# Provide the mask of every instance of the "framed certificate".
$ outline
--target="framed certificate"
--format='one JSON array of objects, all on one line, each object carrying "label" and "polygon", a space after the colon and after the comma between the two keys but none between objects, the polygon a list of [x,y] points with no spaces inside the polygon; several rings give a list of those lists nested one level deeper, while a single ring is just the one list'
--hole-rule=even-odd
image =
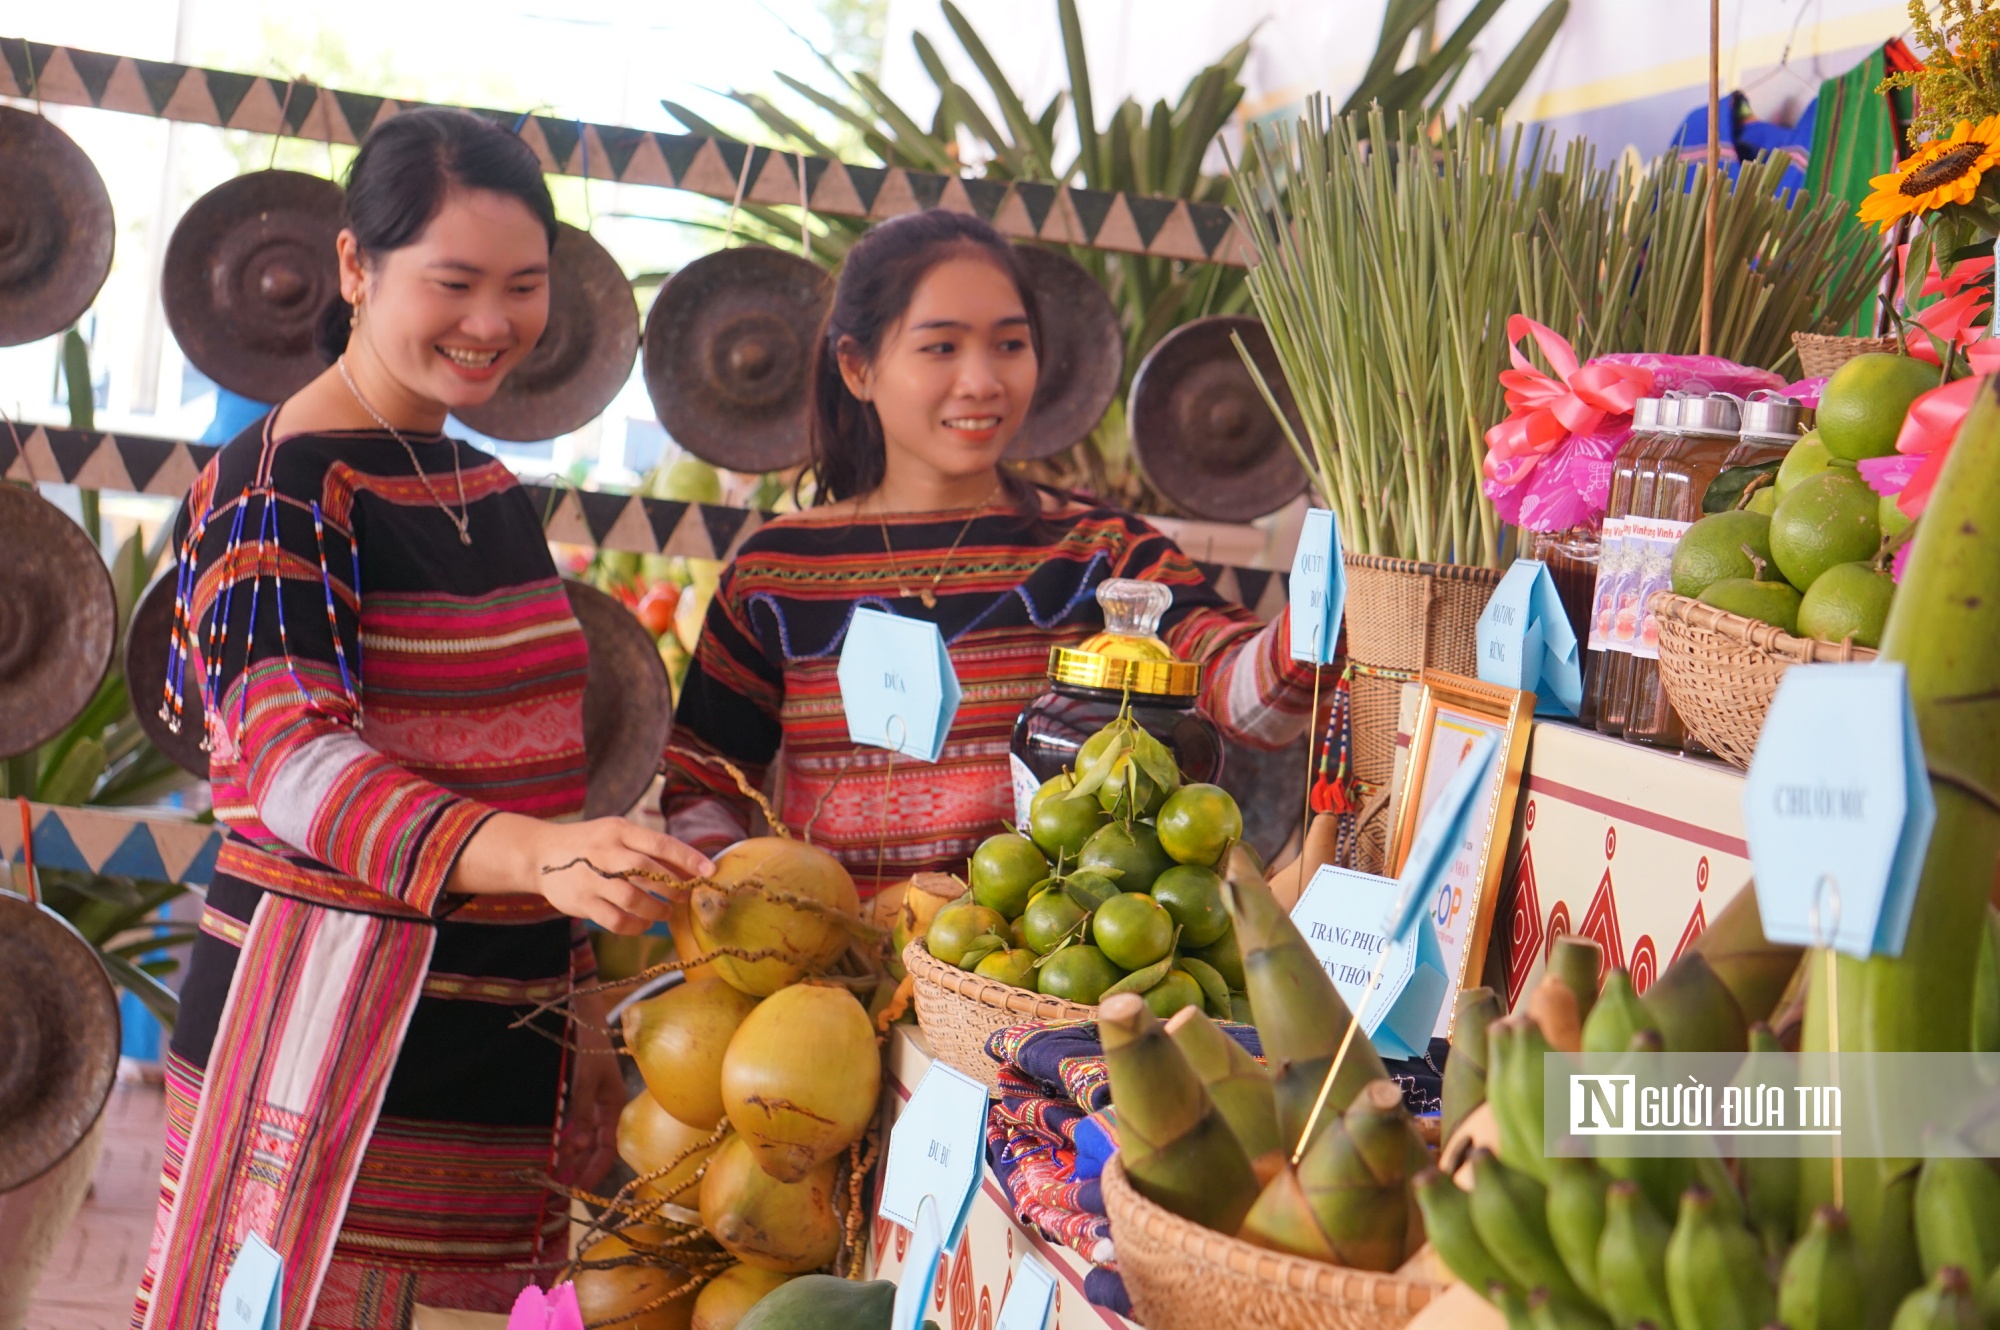
[{"label": "framed certificate", "polygon": [[1429,669],[1422,674],[1419,707],[1390,844],[1390,873],[1400,874],[1419,823],[1481,735],[1493,737],[1497,754],[1482,789],[1475,792],[1467,828],[1431,905],[1450,985],[1433,1034],[1449,1039],[1457,1005],[1456,995],[1468,972],[1480,973],[1490,936],[1506,854],[1506,841],[1524,768],[1536,694]]}]

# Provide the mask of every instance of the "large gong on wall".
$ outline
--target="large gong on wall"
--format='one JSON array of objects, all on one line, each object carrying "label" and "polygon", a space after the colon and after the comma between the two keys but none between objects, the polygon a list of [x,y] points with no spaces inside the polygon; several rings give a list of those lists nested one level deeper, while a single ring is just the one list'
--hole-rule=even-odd
[{"label": "large gong on wall", "polygon": [[1124,367],[1124,339],[1117,313],[1101,283],[1085,268],[1065,254],[1037,246],[1017,245],[1015,250],[1027,274],[1036,305],[1041,337],[1037,389],[1028,414],[1006,452],[1011,460],[1032,460],[1049,457],[1078,443],[1094,429],[1118,393]]},{"label": "large gong on wall", "polygon": [[72,139],[43,116],[0,105],[0,346],[24,344],[63,332],[89,309],[107,276],[113,257],[115,230],[113,212],[105,184],[90,159]]},{"label": "large gong on wall", "polygon": [[809,458],[810,352],[830,295],[827,274],[807,260],[763,246],[746,246],[709,254],[683,267],[663,286],[646,320],[643,373],[657,416],[676,443],[711,464],[738,472],[759,473],[797,466]]}]

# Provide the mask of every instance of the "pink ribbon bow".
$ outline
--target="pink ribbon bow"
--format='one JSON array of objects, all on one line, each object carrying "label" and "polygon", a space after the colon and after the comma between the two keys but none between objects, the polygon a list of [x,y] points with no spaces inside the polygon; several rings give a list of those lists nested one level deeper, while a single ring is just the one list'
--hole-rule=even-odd
[{"label": "pink ribbon bow", "polygon": [[[1510,317],[1506,326],[1513,369],[1498,374],[1511,415],[1485,432],[1488,453],[1482,467],[1486,479],[1504,485],[1518,485],[1569,436],[1599,432],[1613,417],[1630,416],[1638,400],[1653,388],[1653,375],[1643,367],[1600,360],[1579,366],[1573,347],[1552,329],[1518,313]],[[1520,339],[1531,334],[1556,377],[1537,370],[1519,347]]]},{"label": "pink ribbon bow", "polygon": [[[1945,298],[1913,316],[1905,335],[1906,350],[1912,357],[1934,365],[1941,363],[1932,338],[1959,349],[1974,363],[1975,372],[1986,373],[2000,366],[2000,346],[1990,341],[1991,326],[1974,324],[1991,306],[1991,297],[1984,288],[1969,287],[1974,279],[1994,269],[1993,257],[1959,261],[1949,276],[1943,274],[1933,258],[1919,297],[1941,296]],[[1899,247],[1899,303],[1904,290],[1903,280],[1909,245]]]}]

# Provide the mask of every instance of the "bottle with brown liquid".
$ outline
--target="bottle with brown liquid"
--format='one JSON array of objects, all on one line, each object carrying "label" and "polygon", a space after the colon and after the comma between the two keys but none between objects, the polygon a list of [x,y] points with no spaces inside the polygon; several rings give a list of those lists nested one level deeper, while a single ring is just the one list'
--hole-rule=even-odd
[{"label": "bottle with brown liquid", "polygon": [[1651,397],[1638,400],[1633,411],[1633,431],[1614,459],[1606,511],[1596,531],[1585,528],[1553,533],[1536,533],[1529,542],[1528,556],[1543,561],[1549,568],[1582,651],[1582,703],[1576,719],[1582,725],[1596,724],[1599,688],[1606,655],[1600,621],[1608,628],[1609,616],[1603,612],[1615,580],[1620,533],[1629,503],[1632,468],[1637,454],[1657,443],[1661,401]]},{"label": "bottle with brown liquid", "polygon": [[1742,398],[1721,391],[1702,398],[1689,398],[1680,409],[1680,443],[1662,458],[1652,494],[1650,513],[1633,528],[1646,546],[1646,577],[1640,588],[1640,632],[1632,644],[1632,698],[1626,707],[1626,738],[1635,744],[1651,744],[1657,748],[1680,748],[1688,736],[1660,678],[1660,625],[1645,602],[1672,585],[1675,546],[1700,517],[1709,482],[1737,463],[1732,460],[1742,449]]},{"label": "bottle with brown liquid", "polygon": [[1683,394],[1669,392],[1659,400],[1650,431],[1640,431],[1620,454],[1614,467],[1597,592],[1593,605],[1590,645],[1596,659],[1595,686],[1586,694],[1586,705],[1594,704],[1594,722],[1598,731],[1615,736],[1623,733],[1630,696],[1630,643],[1637,634],[1637,580],[1642,568],[1640,547],[1631,538],[1631,522],[1650,504],[1653,482],[1660,456],[1679,441],[1678,424]]}]

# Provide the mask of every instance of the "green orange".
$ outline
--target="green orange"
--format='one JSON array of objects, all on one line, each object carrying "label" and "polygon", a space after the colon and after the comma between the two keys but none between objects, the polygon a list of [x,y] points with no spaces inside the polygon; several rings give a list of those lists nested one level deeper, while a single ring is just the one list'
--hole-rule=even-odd
[{"label": "green orange", "polygon": [[1031,840],[1010,832],[1003,832],[987,838],[976,850],[971,858],[969,876],[973,896],[979,903],[995,910],[1010,920],[1020,915],[1036,886],[1049,876],[1049,862]]},{"label": "green orange", "polygon": [[1211,869],[1197,865],[1184,864],[1165,871],[1153,884],[1151,894],[1166,910],[1180,928],[1182,946],[1190,950],[1205,947],[1221,938],[1230,929],[1230,919],[1222,898],[1220,877]]},{"label": "green orange", "polygon": [[973,973],[1014,986],[1032,990],[1036,985],[1035,964],[1037,957],[1033,951],[1023,948],[993,952],[980,962]]},{"label": "green orange", "polygon": [[1234,798],[1220,786],[1204,783],[1184,785],[1167,798],[1156,819],[1156,831],[1162,847],[1178,863],[1213,866],[1229,844],[1242,838],[1243,824],[1241,812]]},{"label": "green orange", "polygon": [[1093,796],[1057,794],[1039,801],[1032,806],[1028,829],[1036,845],[1051,858],[1061,857],[1074,864],[1088,839],[1110,820]]},{"label": "green orange", "polygon": [[992,932],[1004,938],[1010,936],[1006,920],[995,910],[973,901],[962,899],[939,911],[925,934],[926,947],[934,957],[950,965],[959,966],[967,949],[981,936]]},{"label": "green orange", "polygon": [[1106,902],[1095,911],[1091,922],[1094,944],[1110,961],[1127,971],[1135,971],[1157,963],[1168,955],[1174,947],[1175,923],[1167,910],[1149,895],[1126,891]]},{"label": "green orange", "polygon": [[1192,1006],[1201,1009],[1204,1005],[1204,996],[1199,984],[1185,971],[1175,967],[1161,981],[1141,996],[1156,1017],[1164,1020],[1186,1007]]},{"label": "green orange", "polygon": [[1086,912],[1059,890],[1045,890],[1029,902],[1018,923],[1019,939],[1023,945],[1041,955],[1048,954],[1081,924]]},{"label": "green orange", "polygon": [[1079,867],[1105,873],[1125,892],[1147,892],[1160,874],[1176,863],[1164,850],[1153,827],[1140,821],[1127,825],[1115,822],[1094,833],[1084,846],[1079,859]]},{"label": "green orange", "polygon": [[1123,973],[1095,946],[1081,944],[1068,947],[1043,961],[1038,971],[1037,988],[1042,993],[1085,1005],[1096,1005],[1106,989],[1123,978]]}]

